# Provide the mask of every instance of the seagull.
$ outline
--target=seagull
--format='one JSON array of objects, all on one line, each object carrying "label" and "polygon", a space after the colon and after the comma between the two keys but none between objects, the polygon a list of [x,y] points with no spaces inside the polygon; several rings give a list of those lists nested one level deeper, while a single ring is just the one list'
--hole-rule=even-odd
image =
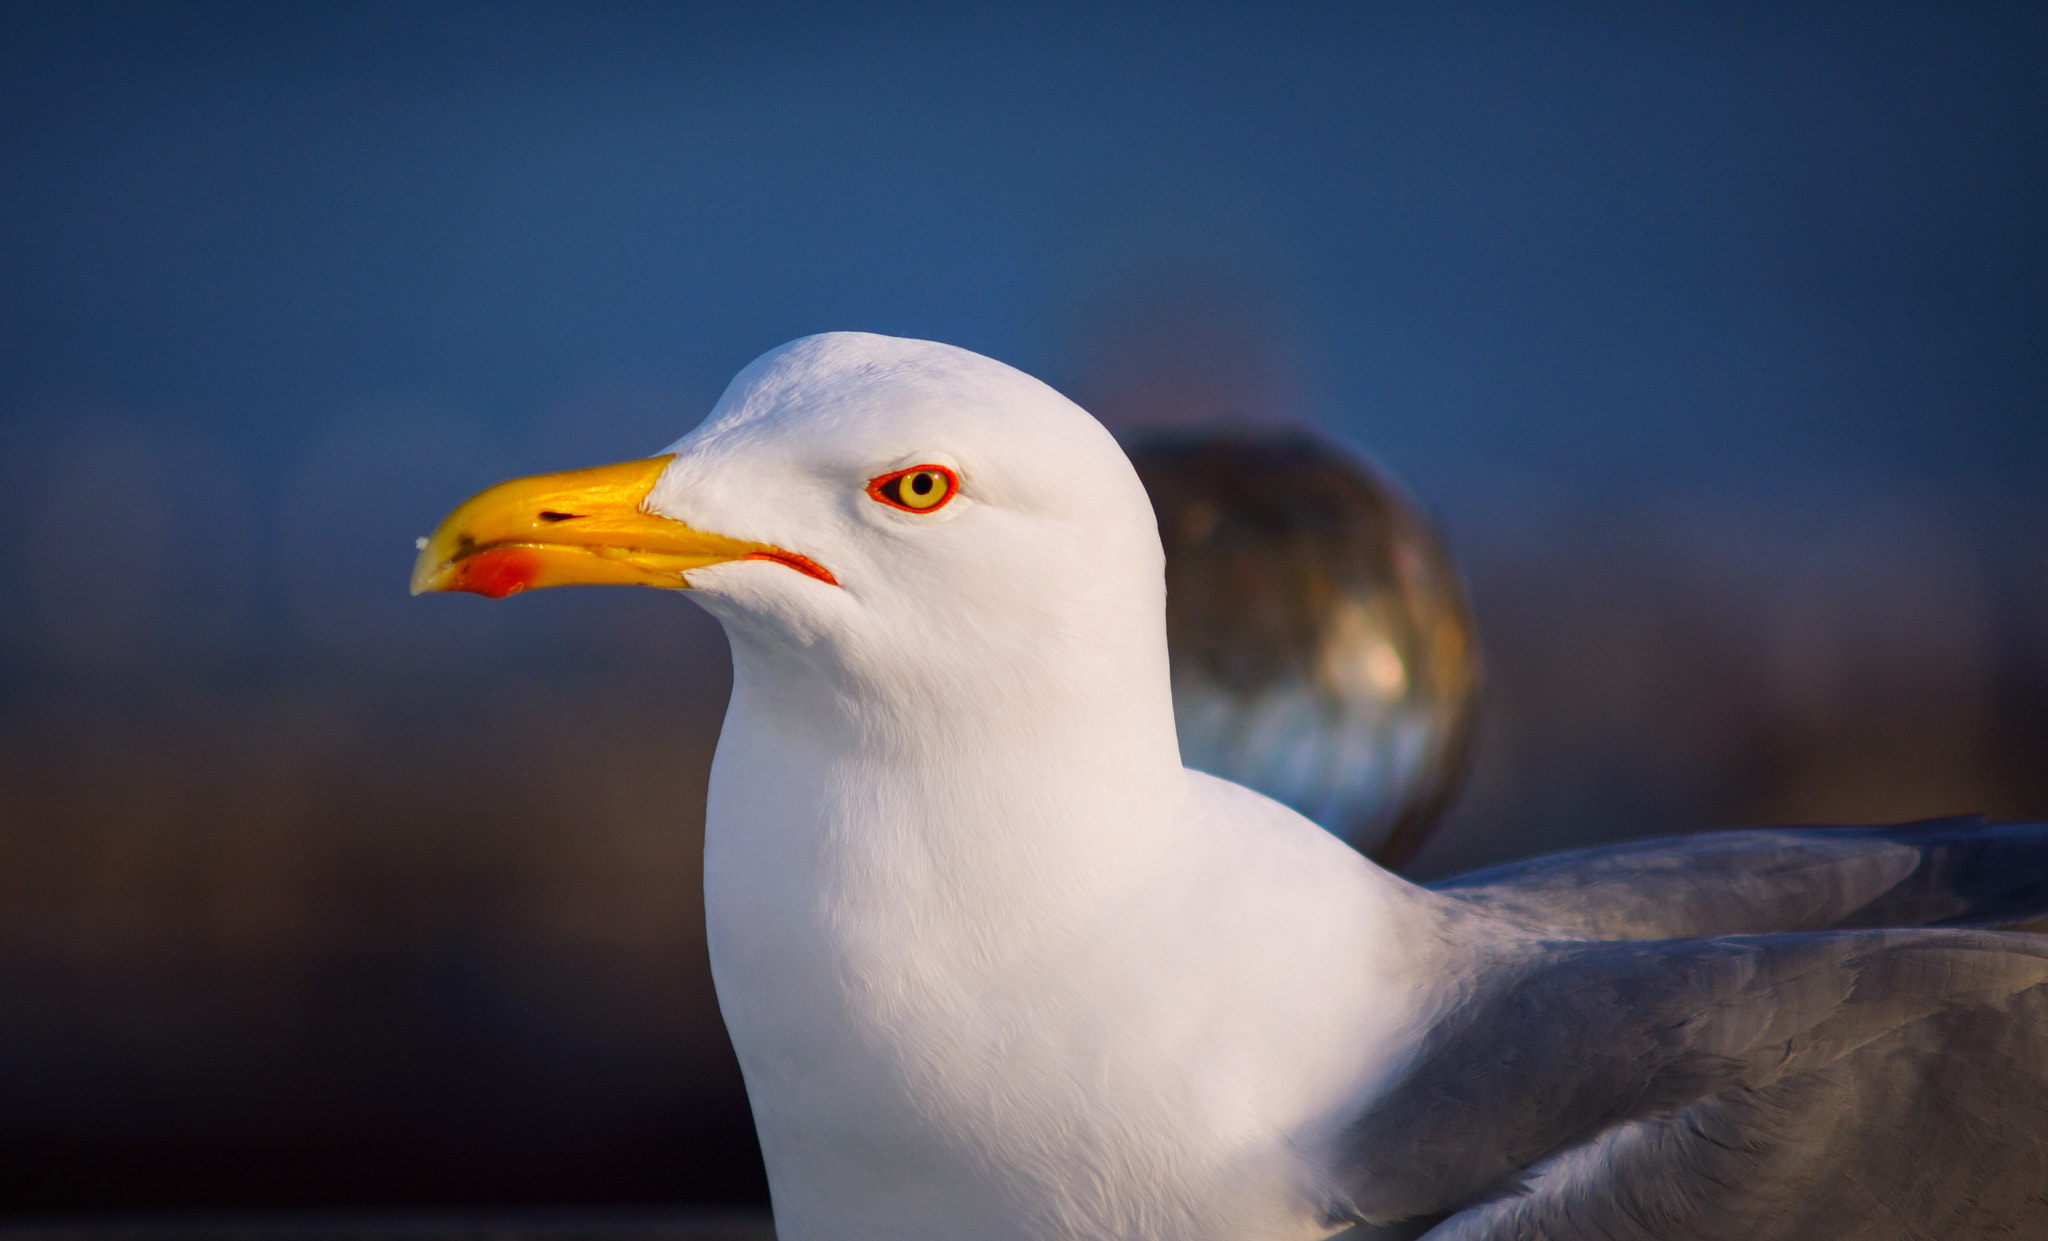
[{"label": "seagull", "polygon": [[419,551],[412,588],[489,594],[584,582],[687,589],[727,630],[735,675],[709,784],[704,867],[709,947],[721,1010],[739,1054],[784,1241],[1279,1241],[1393,1226],[1440,1241],[1516,1238],[1944,1238],[2048,1234],[2048,937],[2024,929],[2048,912],[2048,827],[1947,820],[1885,828],[1741,830],[1553,855],[1420,887],[1380,867],[1278,801],[1182,765],[1169,686],[1161,543],[1147,495],[1116,441],[1082,409],[1024,372],[947,344],[834,332],[777,347],[740,372],[702,425],[653,459],[500,484],[455,509]]}]

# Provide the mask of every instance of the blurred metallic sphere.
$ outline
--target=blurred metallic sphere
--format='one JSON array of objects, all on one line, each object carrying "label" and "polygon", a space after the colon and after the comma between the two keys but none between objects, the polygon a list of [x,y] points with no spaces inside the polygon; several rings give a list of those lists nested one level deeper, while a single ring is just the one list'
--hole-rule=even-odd
[{"label": "blurred metallic sphere", "polygon": [[1396,484],[1368,463],[1321,438],[1294,431],[1283,435],[1213,433],[1138,443],[1129,453],[1154,503],[1166,554],[1168,630],[1176,717],[1186,763],[1243,783],[1287,803],[1385,865],[1398,865],[1412,855],[1433,827],[1463,770],[1481,674],[1476,638],[1463,586],[1433,526]]}]

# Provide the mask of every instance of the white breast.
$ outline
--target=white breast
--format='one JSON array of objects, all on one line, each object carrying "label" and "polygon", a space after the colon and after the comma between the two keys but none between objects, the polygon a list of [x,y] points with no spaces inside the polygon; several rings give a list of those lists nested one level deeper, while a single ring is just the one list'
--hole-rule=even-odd
[{"label": "white breast", "polygon": [[[1074,865],[1054,846],[1090,836],[1020,821],[950,853],[942,845],[958,806],[930,805],[929,790],[880,787],[877,772],[824,756],[771,782],[758,778],[763,741],[788,763],[787,737],[753,738],[729,725],[714,773],[705,875],[714,971],[769,1163],[779,1233],[787,1239],[1300,1238],[1322,1236],[1306,1153],[1330,1122],[1330,1103],[1367,1093],[1410,1039],[1425,971],[1395,948],[1400,886],[1299,816],[1248,791],[1190,772],[1181,804],[1155,835],[1120,819],[1106,836],[1128,846],[1113,866]],[[1012,798],[1021,819],[1044,806]]]}]

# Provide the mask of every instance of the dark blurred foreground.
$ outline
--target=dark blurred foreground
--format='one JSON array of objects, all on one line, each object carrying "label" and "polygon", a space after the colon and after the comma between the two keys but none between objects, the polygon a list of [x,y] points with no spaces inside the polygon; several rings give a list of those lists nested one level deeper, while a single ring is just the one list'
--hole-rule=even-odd
[{"label": "dark blurred foreground", "polygon": [[553,1210],[394,1213],[148,1213],[124,1216],[70,1216],[0,1225],[0,1241],[774,1241],[774,1231],[765,1209],[687,1209],[614,1210]]},{"label": "dark blurred foreground", "polygon": [[[230,683],[172,676],[142,684],[63,680],[13,687],[0,771],[0,994],[0,1200],[17,1209],[408,1203],[745,1200],[765,1192],[738,1075],[718,1022],[703,953],[697,833],[720,688],[657,669],[533,675],[508,664],[487,684],[365,676]],[[681,639],[720,644],[715,627],[686,606],[666,609]]]}]

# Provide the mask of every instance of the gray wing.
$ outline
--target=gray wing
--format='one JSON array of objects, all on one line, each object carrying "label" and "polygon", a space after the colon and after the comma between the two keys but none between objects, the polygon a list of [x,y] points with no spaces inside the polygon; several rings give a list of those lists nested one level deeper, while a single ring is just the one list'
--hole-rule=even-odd
[{"label": "gray wing", "polygon": [[1959,1241],[1967,1238],[2048,1236],[2048,989],[2037,987],[2000,1002],[1941,1013],[1872,1042],[1822,1069],[1708,1099],[1675,1115],[1622,1125],[1583,1153],[1538,1169],[1518,1192],[1461,1212],[1427,1233],[1429,1241],[1550,1241],[1592,1237],[1636,1241],[1799,1241],[1852,1236],[1861,1241]]},{"label": "gray wing", "polygon": [[[1474,1208],[1478,1216],[1563,1202],[1552,1190],[1567,1173],[1605,1180],[1594,1197],[1632,1219],[1633,1195],[1747,1193],[1720,1178],[1729,1151],[1808,1142],[1857,1167],[1854,1126],[1866,1119],[1854,1099],[1804,1082],[1809,1078],[1866,1090],[1891,1089],[1890,1061],[1867,1051],[1900,1039],[1932,1065],[1979,1011],[1994,1013],[2048,978],[2048,936],[1976,931],[1864,931],[1665,942],[1546,944],[1504,962],[1441,1020],[1405,1074],[1340,1133],[1332,1165],[1336,1217],[1375,1222]],[[2048,1072],[2048,1036],[2026,1031],[2037,1062],[2029,1071],[2037,1089]],[[1959,1145],[1941,1157],[1964,1160],[1985,1155],[1987,1143],[1952,1131]],[[1451,1236],[1605,1236],[1600,1230],[1510,1231]],[[2048,1114],[2016,1129],[2038,1159]],[[2004,1101],[1982,1096],[1953,1102],[1965,1119]],[[1613,1145],[1626,1140],[1647,1144],[1636,1165],[1618,1160]],[[1818,1091],[1809,1113],[1769,1101]],[[1708,1237],[1717,1233],[1652,1230],[1648,1235]]]},{"label": "gray wing", "polygon": [[1620,940],[1818,930],[1831,928],[1928,925],[2021,926],[2048,916],[2048,824],[1988,824],[1975,816],[1884,827],[1791,828],[1716,832],[1561,853],[1453,877],[1430,886],[1461,902],[1552,936]]}]

